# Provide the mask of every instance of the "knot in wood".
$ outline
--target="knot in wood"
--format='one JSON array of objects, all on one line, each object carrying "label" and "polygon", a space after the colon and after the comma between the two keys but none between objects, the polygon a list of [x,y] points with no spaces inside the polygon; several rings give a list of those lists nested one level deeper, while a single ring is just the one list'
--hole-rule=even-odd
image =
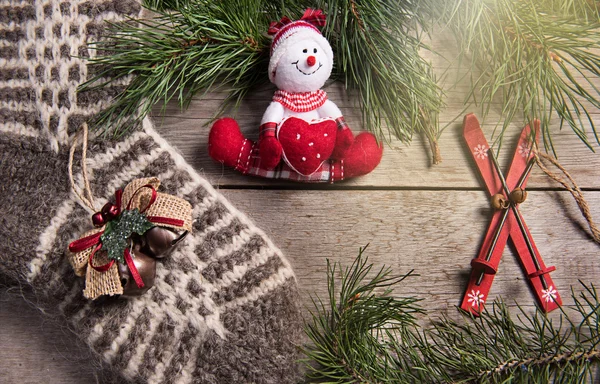
[{"label": "knot in wood", "polygon": [[497,210],[507,209],[509,207],[510,203],[505,197],[503,194],[496,194],[492,196],[491,201],[492,207]]},{"label": "knot in wood", "polygon": [[527,191],[521,188],[516,188],[511,192],[509,197],[511,202],[514,204],[520,204],[524,202],[526,200],[527,196]]}]

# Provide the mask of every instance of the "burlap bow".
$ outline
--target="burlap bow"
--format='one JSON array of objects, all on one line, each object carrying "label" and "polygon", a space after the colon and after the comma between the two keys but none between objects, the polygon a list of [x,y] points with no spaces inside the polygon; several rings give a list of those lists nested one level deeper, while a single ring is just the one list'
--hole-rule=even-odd
[{"label": "burlap bow", "polygon": [[[184,231],[191,231],[192,217],[192,207],[188,202],[178,197],[156,191],[161,183],[157,177],[137,179],[131,182],[122,190],[116,192],[116,199],[117,217],[129,210],[139,210],[151,224]],[[86,298],[95,299],[103,295],[115,295],[124,293],[120,280],[116,259],[111,259],[103,246],[101,236],[105,231],[106,225],[87,232],[79,239],[69,244],[69,260],[77,276],[86,276],[85,288],[83,293]],[[131,260],[131,255],[127,246],[123,256],[138,285],[143,284]]]}]

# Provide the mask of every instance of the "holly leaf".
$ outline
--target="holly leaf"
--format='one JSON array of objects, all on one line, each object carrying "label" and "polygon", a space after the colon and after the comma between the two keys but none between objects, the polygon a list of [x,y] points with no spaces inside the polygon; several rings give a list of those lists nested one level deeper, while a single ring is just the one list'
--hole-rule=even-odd
[{"label": "holly leaf", "polygon": [[136,209],[123,211],[117,218],[107,223],[104,233],[100,237],[102,244],[102,249],[107,251],[109,258],[124,263],[124,253],[129,244],[130,237],[134,233],[142,235],[154,226],[137,208]]}]

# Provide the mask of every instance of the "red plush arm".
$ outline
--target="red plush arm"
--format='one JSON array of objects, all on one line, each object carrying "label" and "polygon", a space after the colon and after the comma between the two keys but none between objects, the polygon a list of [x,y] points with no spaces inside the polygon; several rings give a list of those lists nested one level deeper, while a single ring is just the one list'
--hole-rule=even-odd
[{"label": "red plush arm", "polygon": [[282,147],[275,135],[277,124],[273,122],[268,122],[261,125],[259,129],[260,134],[259,137],[259,150],[261,161],[261,167],[268,169],[273,169],[279,164],[282,154]]},{"label": "red plush arm", "polygon": [[354,137],[350,129],[344,119],[342,115],[336,119],[337,126],[338,128],[336,138],[336,144],[333,152],[330,158],[338,160],[345,158],[347,154],[348,150],[354,142]]}]

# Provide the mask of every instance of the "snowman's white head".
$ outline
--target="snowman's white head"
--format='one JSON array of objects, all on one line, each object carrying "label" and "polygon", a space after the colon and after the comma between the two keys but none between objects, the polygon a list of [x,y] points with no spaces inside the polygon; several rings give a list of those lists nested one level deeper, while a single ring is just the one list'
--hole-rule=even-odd
[{"label": "snowman's white head", "polygon": [[274,34],[271,50],[271,57],[269,65],[269,78],[279,89],[291,92],[306,92],[319,90],[330,76],[333,64],[333,53],[330,44],[322,35],[315,25],[322,26],[326,23],[322,12],[309,9],[300,20],[294,21],[284,18],[281,22],[272,24],[269,33]]}]

